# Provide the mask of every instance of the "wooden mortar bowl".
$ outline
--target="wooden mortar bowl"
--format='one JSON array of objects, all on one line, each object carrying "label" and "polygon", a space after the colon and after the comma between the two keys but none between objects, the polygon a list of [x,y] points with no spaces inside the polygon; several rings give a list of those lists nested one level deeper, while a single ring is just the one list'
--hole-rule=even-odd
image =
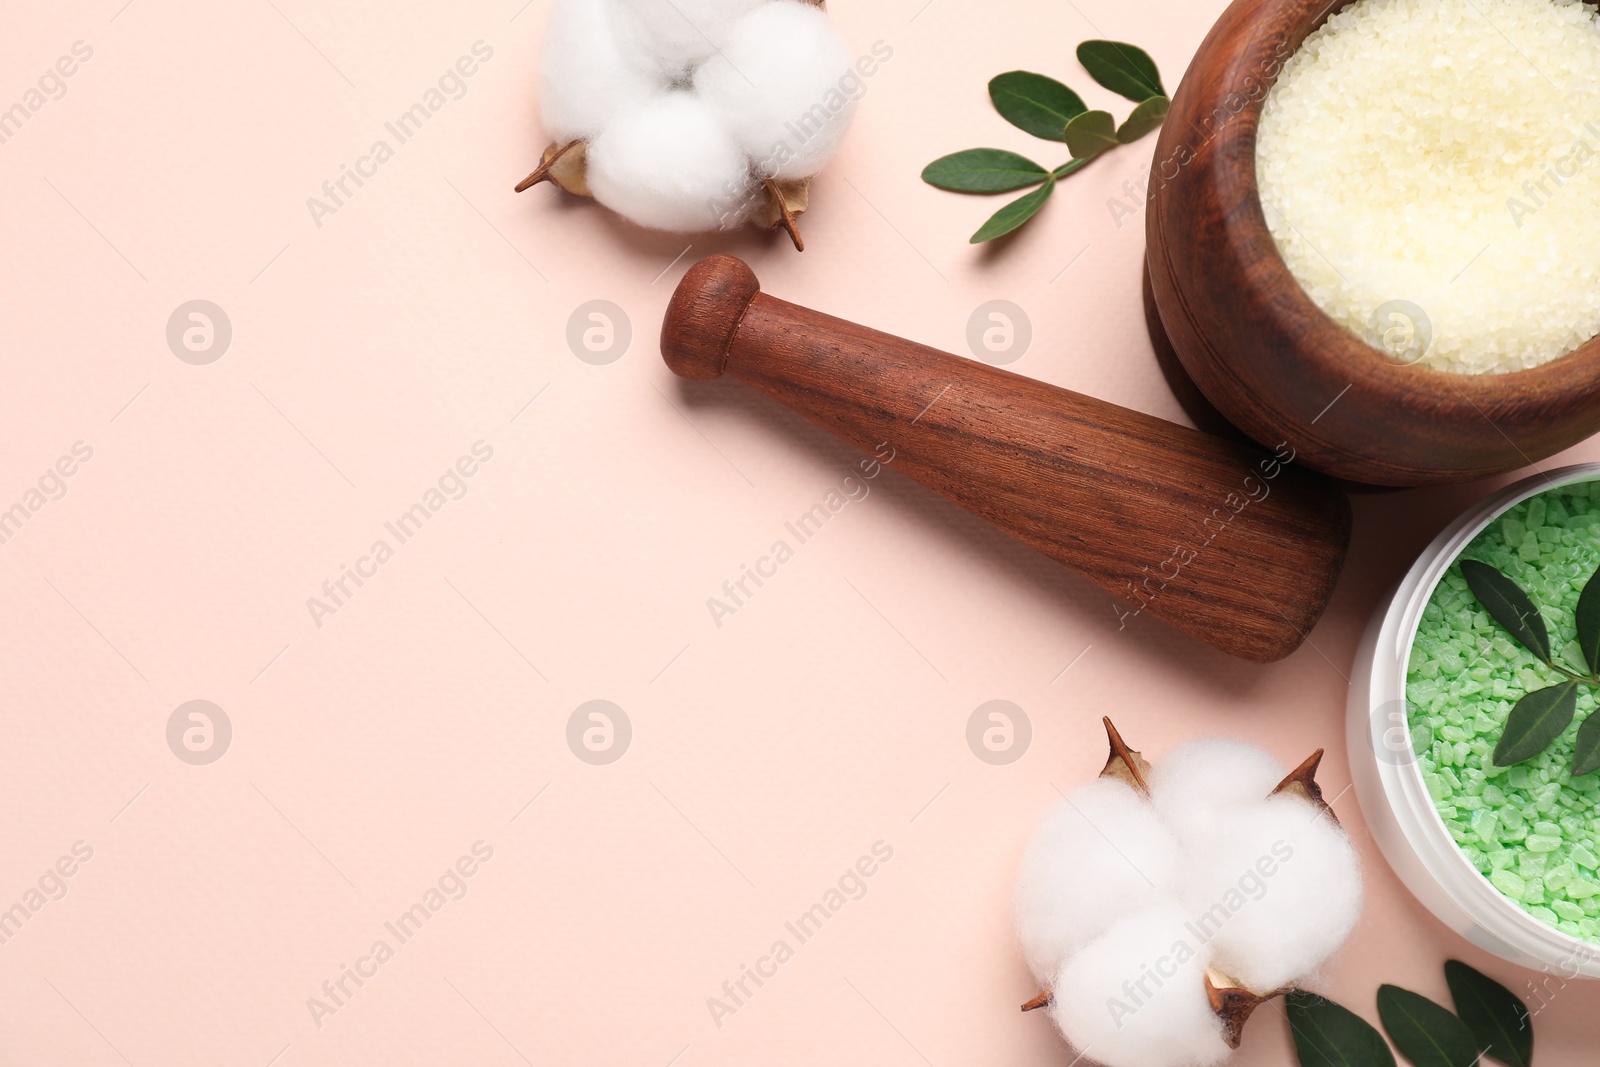
[{"label": "wooden mortar bowl", "polygon": [[1149,279],[1162,324],[1185,371],[1221,414],[1269,448],[1286,442],[1310,468],[1360,484],[1408,486],[1464,481],[1527,466],[1600,431],[1600,339],[1538,368],[1488,376],[1456,374],[1395,362],[1325,315],[1286,268],[1269,231],[1256,184],[1256,135],[1263,101],[1286,61],[1312,31],[1349,0],[1235,0],[1203,42],[1174,98],[1156,148],[1147,225]]}]

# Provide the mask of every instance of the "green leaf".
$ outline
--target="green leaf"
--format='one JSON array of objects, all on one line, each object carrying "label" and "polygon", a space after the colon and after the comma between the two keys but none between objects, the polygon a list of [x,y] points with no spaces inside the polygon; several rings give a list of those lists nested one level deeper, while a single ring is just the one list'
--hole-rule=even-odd
[{"label": "green leaf", "polygon": [[1600,570],[1586,584],[1576,607],[1576,626],[1579,645],[1591,673],[1600,674]]},{"label": "green leaf", "polygon": [[1073,158],[1083,160],[1091,159],[1118,144],[1114,117],[1108,111],[1087,111],[1069,122],[1065,129],[1065,139]]},{"label": "green leaf", "polygon": [[1138,105],[1123,124],[1116,131],[1117,140],[1123,144],[1131,144],[1159,128],[1167,115],[1170,107],[1170,100],[1164,96],[1158,96],[1147,99]]},{"label": "green leaf", "polygon": [[1052,171],[1052,176],[1058,180],[1064,178],[1081,169],[1093,160],[1089,159],[1074,159]]},{"label": "green leaf", "polygon": [[1528,595],[1511,579],[1489,564],[1471,559],[1460,562],[1461,571],[1476,599],[1508,633],[1546,663],[1550,663],[1552,658],[1547,628],[1541,614]]},{"label": "green leaf", "polygon": [[1575,714],[1578,682],[1566,681],[1553,686],[1528,693],[1514,706],[1508,718],[1502,737],[1493,754],[1494,764],[1504,767],[1523,762],[1541,753],[1570,725]]},{"label": "green leaf", "polygon": [[1472,1067],[1479,1060],[1480,1050],[1468,1026],[1448,1010],[1423,996],[1396,986],[1385,984],[1378,990],[1377,1001],[1380,1017],[1396,1047],[1416,1067]]},{"label": "green leaf", "polygon": [[1600,768],[1600,714],[1591,713],[1579,728],[1571,771],[1572,776],[1579,777],[1589,774]]},{"label": "green leaf", "polygon": [[992,194],[1012,191],[1040,183],[1050,175],[1045,168],[1015,153],[998,149],[978,148],[947,155],[928,165],[922,173],[923,180],[939,189],[967,193]]},{"label": "green leaf", "polygon": [[1036,137],[1060,142],[1064,140],[1064,130],[1067,123],[1088,109],[1077,93],[1060,82],[1039,74],[1023,71],[1013,71],[995,77],[989,84],[990,97],[997,111],[1012,124]]},{"label": "green leaf", "polygon": [[970,244],[980,244],[1005,235],[1017,229],[1035,215],[1043,206],[1053,192],[1056,184],[1054,177],[1048,177],[1040,188],[1009,204],[994,215],[971,237]]},{"label": "green leaf", "polygon": [[1478,1046],[1486,1050],[1486,1054],[1511,1067],[1531,1067],[1533,1042],[1530,1014],[1524,1003],[1504,986],[1463,962],[1451,959],[1445,963],[1445,973],[1457,1014],[1472,1033]]},{"label": "green leaf", "polygon": [[1133,45],[1105,40],[1089,40],[1079,45],[1077,51],[1078,60],[1100,85],[1135,102],[1142,102],[1153,97],[1167,95],[1162,85],[1156,65],[1148,54]]},{"label": "green leaf", "polygon": [[1301,1067],[1396,1067],[1395,1058],[1380,1033],[1360,1017],[1323,997],[1301,990],[1294,990],[1287,995],[1287,1014]]}]

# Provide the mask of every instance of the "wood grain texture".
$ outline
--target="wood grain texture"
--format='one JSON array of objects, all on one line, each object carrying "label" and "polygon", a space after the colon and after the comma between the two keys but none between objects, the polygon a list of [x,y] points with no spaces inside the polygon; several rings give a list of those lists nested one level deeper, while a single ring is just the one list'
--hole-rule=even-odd
[{"label": "wood grain texture", "polygon": [[675,372],[700,379],[719,371],[737,377],[864,449],[893,448],[893,467],[1087,577],[1120,599],[1116,612],[1125,618],[1148,612],[1237,657],[1275,661],[1297,648],[1326,606],[1348,547],[1350,512],[1346,498],[1288,456],[1266,453],[760,294],[747,265],[722,255],[695,265],[678,288],[663,324],[662,355]]},{"label": "wood grain texture", "polygon": [[1213,436],[1234,441],[1247,441],[1251,439],[1225,418],[1197,387],[1179,359],[1167,335],[1156,304],[1147,264],[1142,277],[1143,302],[1147,330],[1161,374],[1184,413],[1198,429]]},{"label": "wood grain texture", "polygon": [[1322,313],[1289,272],[1271,237],[1256,186],[1256,135],[1261,106],[1283,63],[1329,14],[1347,5],[1320,0],[1235,0],[1203,43],[1175,96],[1157,145],[1147,224],[1149,279],[1170,342],[1195,384],[1226,418],[1263,444],[1288,440],[1308,466],[1353,482],[1400,487],[1462,481],[1508,471],[1545,458],[1600,431],[1600,340],[1538,368],[1500,375],[1454,375],[1392,361]]}]

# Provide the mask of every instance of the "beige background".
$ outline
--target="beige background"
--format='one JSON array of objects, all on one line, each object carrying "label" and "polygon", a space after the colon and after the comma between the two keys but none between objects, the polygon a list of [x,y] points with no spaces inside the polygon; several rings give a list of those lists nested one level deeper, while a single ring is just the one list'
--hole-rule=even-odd
[{"label": "beige background", "polygon": [[[1339,816],[1363,838],[1341,745],[1345,676],[1367,614],[1416,553],[1483,485],[1362,499],[1349,573],[1311,645],[1275,667],[1233,662],[1145,618],[1118,634],[1108,598],[893,474],[883,475],[719,629],[705,602],[851,470],[857,453],[730,383],[684,388],[661,365],[653,341],[670,288],[697,256],[723,248],[749,257],[773,292],[958,352],[981,302],[1012,300],[1030,315],[1035,342],[1014,370],[1175,418],[1143,332],[1137,287],[1143,222],[1117,229],[1105,204],[1148,163],[1148,141],[1071,179],[1037,222],[1005,249],[971,250],[965,238],[999,202],[941,194],[918,181],[926,161],[974,144],[1017,148],[1053,166],[1063,153],[1010,128],[987,107],[986,78],[1017,66],[1054,74],[1109,105],[1070,57],[1077,40],[1104,35],[1148,45],[1173,84],[1221,2],[883,0],[833,5],[852,50],[890,45],[844,153],[817,188],[804,257],[766,235],[690,240],[639,233],[547,189],[511,194],[545,142],[535,122],[534,63],[548,0],[319,5],[300,0],[94,0],[15,10],[0,43],[0,106],[10,106],[80,40],[94,53],[0,150],[6,386],[0,401],[0,508],[19,501],[78,440],[94,454],[0,551],[1,909],[81,840],[94,854],[0,951],[0,1061],[9,1064],[545,1064],[1065,1063],[1047,1020],[1015,1010],[1033,991],[1010,937],[1005,898],[1022,842],[1046,804],[1099,767],[1103,712],[1152,756],[1201,730],[1251,735],[1290,763],[1322,744]],[[1359,933],[1319,987],[1370,1017],[1381,980],[1444,996],[1439,964],[1460,954],[1518,986],[1530,976],[1483,958],[1420,911],[1363,839],[1371,902]],[[880,840],[894,859],[735,1016],[714,1025],[705,1002]],[[319,629],[305,605],[481,439],[494,458]],[[479,840],[494,851],[466,887],[319,1028],[306,1005]],[[320,229],[305,206],[480,39],[493,58]],[[1537,1022],[1544,1064],[1591,1060],[1600,987],[1559,993]],[[1016,701],[1033,722],[1032,749],[1009,767],[980,763],[964,740],[968,716],[991,699]],[[614,700],[632,721],[632,747],[609,767],[581,763],[565,743],[568,716],[590,699]],[[625,308],[635,335],[623,359],[594,367],[567,348],[568,316],[596,298]],[[207,367],[176,359],[164,334],[175,307],[211,300],[232,320],[232,346]],[[194,767],[167,748],[168,717],[195,698],[224,708],[234,737],[219,762]],[[1284,1063],[1288,1033],[1269,1009],[1249,1029],[1241,1064]]]}]

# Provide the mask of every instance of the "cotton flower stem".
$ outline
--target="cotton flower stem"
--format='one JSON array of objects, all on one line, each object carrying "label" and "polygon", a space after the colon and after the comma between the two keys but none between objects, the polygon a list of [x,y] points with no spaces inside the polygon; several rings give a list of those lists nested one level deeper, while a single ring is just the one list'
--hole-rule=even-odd
[{"label": "cotton flower stem", "polygon": [[1224,1038],[1230,1048],[1238,1049],[1241,1043],[1243,1029],[1250,1016],[1261,1004],[1285,994],[1287,990],[1275,991],[1264,996],[1258,995],[1247,989],[1232,984],[1223,976],[1217,975],[1223,984],[1214,981],[1212,973],[1208,973],[1205,978],[1205,988],[1210,1005],[1224,1027]]},{"label": "cotton flower stem", "polygon": [[515,186],[515,192],[522,192],[548,179],[551,170],[554,166],[563,156],[580,142],[573,141],[546,153],[545,157],[537,168]]},{"label": "cotton flower stem", "polygon": [[1049,991],[1043,991],[1033,998],[1021,1005],[1021,1012],[1027,1012],[1042,1008],[1047,1007],[1053,1003],[1053,993]]},{"label": "cotton flower stem", "polygon": [[1318,749],[1274,788],[1269,796],[1274,796],[1287,793],[1308,800],[1337,822],[1337,818],[1327,802],[1315,777],[1324,754],[1324,749]]},{"label": "cotton flower stem", "polygon": [[1141,755],[1126,744],[1109,717],[1103,717],[1103,723],[1107,731],[1110,753],[1100,777],[1118,778],[1147,798],[1150,794],[1146,776],[1151,766]]},{"label": "cotton flower stem", "polygon": [[781,188],[773,178],[766,178],[763,183],[766,190],[780,213],[780,223],[789,235],[797,251],[803,252],[805,248],[804,242],[798,227],[797,217],[791,209]]}]

